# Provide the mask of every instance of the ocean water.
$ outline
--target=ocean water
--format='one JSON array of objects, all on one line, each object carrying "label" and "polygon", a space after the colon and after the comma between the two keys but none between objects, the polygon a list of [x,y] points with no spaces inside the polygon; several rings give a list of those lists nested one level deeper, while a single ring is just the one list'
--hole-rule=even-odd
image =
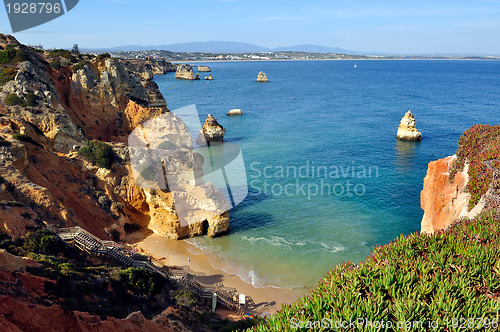
[{"label": "ocean water", "polygon": [[[210,256],[213,265],[239,275],[256,286],[270,286],[292,288],[312,287],[331,267],[344,261],[358,262],[367,257],[373,246],[390,242],[400,235],[419,231],[422,215],[419,198],[428,163],[455,153],[459,137],[464,130],[477,123],[498,124],[500,107],[500,61],[357,61],[354,69],[354,61],[306,61],[302,62],[232,62],[210,63],[214,81],[175,81],[173,72],[155,78],[171,110],[195,103],[202,123],[211,112],[226,129],[225,141],[240,145],[243,154],[249,186],[249,194],[241,204],[231,210],[231,231],[229,235],[214,239],[199,237],[188,241]],[[411,108],[423,137],[422,142],[400,142],[395,138],[400,119]],[[258,83],[254,80],[260,70],[267,73],[270,83]],[[226,113],[232,108],[242,108],[244,116],[226,117]]]}]

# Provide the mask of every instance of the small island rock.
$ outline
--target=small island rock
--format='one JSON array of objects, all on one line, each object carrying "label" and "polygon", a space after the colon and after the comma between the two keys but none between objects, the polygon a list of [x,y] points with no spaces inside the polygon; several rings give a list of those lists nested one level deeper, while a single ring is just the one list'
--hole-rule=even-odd
[{"label": "small island rock", "polygon": [[422,135],[416,128],[416,120],[410,109],[402,119],[398,128],[397,134],[397,138],[401,140],[408,141],[419,141],[422,139]]},{"label": "small island rock", "polygon": [[205,143],[218,142],[223,142],[224,134],[225,134],[225,130],[217,121],[211,114],[209,114],[203,126],[197,139],[196,143],[200,145],[205,145]]},{"label": "small island rock", "polygon": [[269,81],[265,73],[261,71],[261,73],[260,71],[257,77],[257,82],[269,82]]},{"label": "small island rock", "polygon": [[198,66],[198,72],[211,72],[211,69],[207,66]]},{"label": "small island rock", "polygon": [[225,115],[229,116],[238,115],[242,115],[242,113],[241,109],[233,109],[231,110]]},{"label": "small island rock", "polygon": [[209,76],[204,78],[206,80],[213,80],[213,78],[211,74]]},{"label": "small island rock", "polygon": [[193,70],[192,66],[184,64],[180,64],[182,65],[177,65],[177,67],[175,77],[176,79],[195,80],[194,73],[193,75]]}]

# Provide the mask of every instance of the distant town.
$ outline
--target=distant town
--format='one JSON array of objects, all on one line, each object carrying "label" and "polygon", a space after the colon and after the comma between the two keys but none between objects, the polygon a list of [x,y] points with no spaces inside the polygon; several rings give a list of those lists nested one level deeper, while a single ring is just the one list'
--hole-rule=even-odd
[{"label": "distant town", "polygon": [[[362,55],[331,53],[322,53],[287,51],[265,52],[229,53],[187,52],[175,52],[164,50],[148,50],[126,51],[113,51],[104,49],[102,50],[80,50],[84,53],[91,53],[96,55],[102,53],[108,53],[113,57],[125,59],[148,59],[165,60],[174,62],[201,61],[248,61],[307,60],[352,60],[403,59],[419,59],[424,60],[428,59],[445,60],[500,60],[500,56],[469,56],[447,55]],[[43,45],[31,45],[31,47],[38,49],[43,50]]]},{"label": "distant town", "polygon": [[146,51],[133,51],[109,52],[112,56],[120,58],[149,59],[161,59],[175,62],[180,61],[252,61],[260,60],[264,61],[275,60],[353,60],[388,59],[438,59],[442,60],[451,59],[476,60],[499,60],[500,57],[490,56],[453,56],[439,55],[435,56],[391,55],[357,55],[330,53],[313,53],[289,51],[251,53],[221,53],[183,52],[173,52],[161,50],[148,50]]}]

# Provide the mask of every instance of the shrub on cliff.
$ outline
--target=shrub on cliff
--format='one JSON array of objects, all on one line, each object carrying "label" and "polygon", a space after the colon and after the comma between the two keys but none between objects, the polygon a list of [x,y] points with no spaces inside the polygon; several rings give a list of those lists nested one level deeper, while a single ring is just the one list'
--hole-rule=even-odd
[{"label": "shrub on cliff", "polygon": [[49,63],[50,67],[51,67],[56,70],[60,69],[61,68],[61,64],[60,61],[56,60],[54,60]]},{"label": "shrub on cliff", "polygon": [[24,101],[18,96],[14,93],[11,93],[6,96],[4,101],[5,105],[10,106],[24,106],[26,105]]},{"label": "shrub on cliff", "polygon": [[15,68],[7,67],[8,68],[3,68],[0,72],[0,86],[1,86],[10,81],[14,79],[17,73],[17,71]]},{"label": "shrub on cliff", "polygon": [[99,54],[96,58],[96,60],[100,60],[104,59],[111,58],[111,55],[108,53],[102,53],[104,54]]},{"label": "shrub on cliff", "polygon": [[[442,330],[468,330],[473,331],[496,330],[499,324],[500,294],[500,215],[493,210],[480,215],[474,220],[463,221],[454,225],[447,232],[438,232],[431,236],[415,234],[408,236],[402,236],[391,243],[376,247],[368,258],[357,266],[351,263],[345,263],[337,266],[311,290],[307,296],[292,304],[283,306],[282,310],[268,319],[268,323],[258,326],[257,331],[283,331],[299,327],[300,322],[312,324],[316,321],[332,324],[360,320],[375,322],[384,322],[386,327],[391,323],[393,328],[370,328],[363,324],[353,327],[348,325],[330,330],[355,331],[361,330],[374,331],[385,331],[400,330],[409,331],[432,330],[428,322],[436,322]],[[396,328],[399,322],[423,322],[411,328]]]},{"label": "shrub on cliff", "polygon": [[135,290],[148,297],[158,293],[164,285],[165,280],[160,274],[154,273],[142,268],[138,268],[130,267],[120,272],[121,281],[127,288]]},{"label": "shrub on cliff", "polygon": [[72,67],[73,72],[77,72],[79,70],[84,68],[88,63],[88,61],[84,61],[86,60],[82,61]]},{"label": "shrub on cliff", "polygon": [[75,56],[72,55],[70,51],[62,49],[55,49],[57,50],[52,50],[49,52],[49,56],[56,57],[62,57],[67,59],[74,63],[75,62],[77,61],[75,57]]},{"label": "shrub on cliff", "polygon": [[24,242],[23,249],[27,251],[42,254],[49,254],[56,255],[63,250],[64,244],[56,234],[51,231],[43,229],[40,229],[35,231],[29,232],[27,234]]},{"label": "shrub on cliff", "polygon": [[7,45],[5,50],[0,52],[0,64],[11,64],[29,60],[29,58],[27,54],[23,51],[19,49],[16,49],[14,45],[10,44],[11,45]]},{"label": "shrub on cliff", "polygon": [[105,143],[95,140],[89,141],[82,147],[78,150],[78,155],[82,156],[90,162],[100,167],[110,169],[114,161],[115,155],[111,146]]},{"label": "shrub on cliff", "polygon": [[494,169],[500,169],[500,126],[480,125],[475,125],[464,132],[459,141],[457,153],[457,158],[451,166],[450,175],[450,182],[454,181],[455,174],[464,169],[465,162],[469,162],[469,168],[468,172],[469,178],[469,182],[466,188],[470,195],[468,206],[470,211],[487,191],[493,176]]}]

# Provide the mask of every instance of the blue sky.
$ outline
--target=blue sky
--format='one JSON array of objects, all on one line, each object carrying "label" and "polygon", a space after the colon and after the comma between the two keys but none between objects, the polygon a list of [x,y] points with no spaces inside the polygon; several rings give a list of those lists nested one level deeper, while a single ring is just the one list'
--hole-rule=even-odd
[{"label": "blue sky", "polygon": [[[266,0],[82,0],[73,10],[56,20],[15,35],[21,42],[31,44],[40,43],[46,47],[60,47],[69,48],[76,42],[82,47],[108,47],[133,44],[144,45],[154,45],[213,40],[246,42],[268,47],[290,46],[300,44],[314,44],[340,47],[353,50],[401,53],[451,53],[500,54],[500,0],[397,0],[308,0],[300,1]],[[0,7],[0,32],[11,33],[5,9]]]}]

